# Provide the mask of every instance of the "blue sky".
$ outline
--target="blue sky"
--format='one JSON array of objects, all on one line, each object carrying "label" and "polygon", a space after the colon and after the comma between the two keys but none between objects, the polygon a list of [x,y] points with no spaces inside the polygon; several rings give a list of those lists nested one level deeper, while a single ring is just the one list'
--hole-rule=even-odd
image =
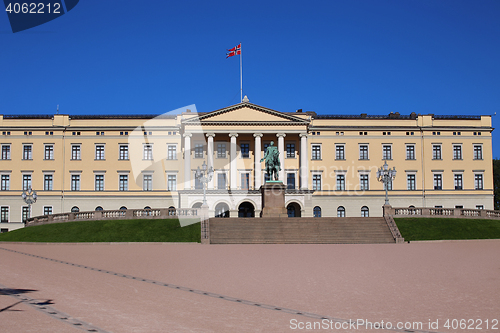
[{"label": "blue sky", "polygon": [[[160,114],[193,103],[200,112],[215,110],[239,102],[239,57],[225,58],[225,50],[242,42],[243,58],[243,89],[253,103],[281,111],[310,110],[322,114],[386,114],[390,112],[450,115],[469,114],[499,115],[493,118],[493,127],[500,125],[500,1],[421,0],[369,1],[193,1],[112,1],[82,0],[74,9],[59,18],[40,26],[13,34],[6,13],[0,15],[1,64],[0,79],[0,114],[53,114],[58,103],[62,114]],[[494,157],[500,158],[497,129],[493,137]]]}]

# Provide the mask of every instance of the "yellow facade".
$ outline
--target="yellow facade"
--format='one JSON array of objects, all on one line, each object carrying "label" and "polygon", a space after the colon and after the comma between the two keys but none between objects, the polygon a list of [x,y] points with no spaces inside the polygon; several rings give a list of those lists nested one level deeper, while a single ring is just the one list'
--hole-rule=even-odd
[{"label": "yellow facade", "polygon": [[280,151],[282,167],[280,179],[289,186],[286,195],[287,205],[294,216],[381,215],[385,192],[375,173],[386,162],[398,171],[389,194],[392,206],[493,208],[493,184],[490,116],[448,116],[391,114],[384,116],[318,115],[313,112],[281,112],[245,102],[212,112],[196,113],[188,110],[176,115],[146,116],[74,116],[64,115],[42,116],[0,116],[0,143],[2,147],[0,205],[2,209],[2,231],[11,230],[22,226],[24,202],[21,195],[31,176],[31,187],[38,192],[38,200],[32,207],[31,216],[80,210],[158,207],[199,207],[203,199],[203,192],[194,175],[203,162],[214,169],[213,177],[207,185],[207,201],[211,215],[259,215],[261,208],[259,187],[265,182],[265,164],[259,160],[264,156],[265,146],[273,140]]}]

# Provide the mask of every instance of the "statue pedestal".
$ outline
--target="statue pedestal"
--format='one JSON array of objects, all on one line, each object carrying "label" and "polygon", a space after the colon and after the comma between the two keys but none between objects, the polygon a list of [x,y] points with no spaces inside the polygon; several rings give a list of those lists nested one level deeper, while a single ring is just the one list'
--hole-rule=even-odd
[{"label": "statue pedestal", "polygon": [[288,217],[287,211],[285,207],[285,194],[286,186],[280,181],[268,181],[259,189],[261,190],[262,204],[262,210],[261,217]]}]

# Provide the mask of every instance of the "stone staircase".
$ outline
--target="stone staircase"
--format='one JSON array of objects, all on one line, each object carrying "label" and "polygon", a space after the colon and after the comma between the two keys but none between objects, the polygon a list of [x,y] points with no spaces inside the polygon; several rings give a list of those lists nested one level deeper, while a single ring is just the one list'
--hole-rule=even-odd
[{"label": "stone staircase", "polygon": [[211,244],[313,244],[351,244],[396,243],[388,226],[383,217],[374,217],[366,218],[350,217],[344,218],[327,217],[323,218],[211,218],[209,222]]}]

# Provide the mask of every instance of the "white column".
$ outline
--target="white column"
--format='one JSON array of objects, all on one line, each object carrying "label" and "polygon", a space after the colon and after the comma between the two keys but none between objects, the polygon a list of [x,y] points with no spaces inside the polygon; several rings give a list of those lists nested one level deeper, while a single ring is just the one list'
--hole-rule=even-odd
[{"label": "white column", "polygon": [[254,155],[255,159],[254,168],[254,189],[259,189],[261,186],[262,177],[261,172],[261,161],[260,163],[261,157],[261,137],[264,135],[260,133],[253,134],[253,135],[255,139],[254,144]]},{"label": "white column", "polygon": [[307,143],[307,133],[303,133],[299,135],[301,139],[300,148],[300,189],[307,189],[309,188],[308,183],[308,159],[307,154],[308,150]]},{"label": "white column", "polygon": [[[215,134],[213,133],[207,133],[206,135],[208,139],[207,146],[207,163],[208,169],[213,166],[214,146],[214,138]],[[213,189],[214,187],[214,180],[212,177],[212,179],[207,185],[208,189]]]},{"label": "white column", "polygon": [[236,139],[238,135],[239,134],[233,133],[229,133],[230,139],[230,189],[232,190],[236,190],[237,188],[237,150]]},{"label": "white column", "polygon": [[275,135],[278,137],[278,145],[279,157],[281,164],[281,170],[279,173],[279,180],[281,180],[284,184],[285,182],[285,176],[284,178],[285,172],[285,156],[284,151],[285,153],[284,144],[284,137],[287,135],[284,133],[279,133]]},{"label": "white column", "polygon": [[184,189],[191,189],[191,138],[192,134],[190,133],[184,133],[184,185]]}]

